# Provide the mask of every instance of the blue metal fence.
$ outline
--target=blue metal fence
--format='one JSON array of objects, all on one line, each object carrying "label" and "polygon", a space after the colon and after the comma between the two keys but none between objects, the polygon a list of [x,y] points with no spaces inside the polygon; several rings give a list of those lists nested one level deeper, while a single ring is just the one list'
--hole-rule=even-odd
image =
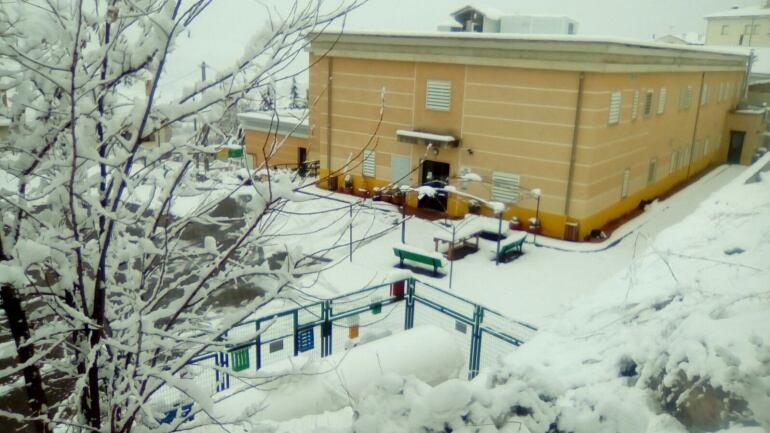
[{"label": "blue metal fence", "polygon": [[[499,313],[429,284],[413,279],[371,287],[320,302],[312,303],[237,324],[227,331],[223,341],[236,342],[223,351],[207,353],[191,360],[187,374],[194,377],[196,382],[211,390],[212,395],[231,388],[231,374],[250,369],[254,371],[299,355],[312,358],[326,357],[389,334],[424,325],[435,325],[452,333],[459,346],[466,349],[466,375],[470,380],[481,371],[492,366],[528,339],[537,330],[533,326],[506,317]],[[175,400],[175,390],[170,389],[160,393],[162,400]],[[169,401],[169,408],[178,407],[178,402]]]}]

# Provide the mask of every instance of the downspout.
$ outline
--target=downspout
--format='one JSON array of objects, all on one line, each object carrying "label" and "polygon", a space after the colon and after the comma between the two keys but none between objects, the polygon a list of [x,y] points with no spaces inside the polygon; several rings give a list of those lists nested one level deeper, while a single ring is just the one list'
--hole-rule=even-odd
[{"label": "downspout", "polygon": [[582,108],[583,87],[585,75],[584,72],[580,72],[578,79],[577,97],[575,114],[572,138],[569,168],[567,180],[567,187],[565,200],[564,215],[568,219],[570,215],[571,198],[573,189],[573,181],[575,168],[580,121],[580,115]]},{"label": "downspout", "polygon": [[701,108],[703,105],[702,100],[704,96],[703,92],[705,84],[705,72],[702,72],[701,77],[701,83],[699,97],[696,112],[696,116],[691,141],[691,145],[689,154],[689,158],[687,172],[685,180],[689,179],[691,172],[692,164],[694,157],[694,150],[700,116],[701,112]]},{"label": "downspout", "polygon": [[327,82],[327,106],[326,121],[327,132],[326,136],[327,146],[326,152],[327,160],[327,169],[328,171],[327,176],[331,176],[332,172],[332,106],[333,84],[333,57],[328,57]]},{"label": "downspout", "polygon": [[747,66],[743,82],[742,97],[742,103],[748,99],[749,81],[750,76],[752,71],[755,57],[755,53],[754,49],[750,49],[748,63],[747,61]]}]

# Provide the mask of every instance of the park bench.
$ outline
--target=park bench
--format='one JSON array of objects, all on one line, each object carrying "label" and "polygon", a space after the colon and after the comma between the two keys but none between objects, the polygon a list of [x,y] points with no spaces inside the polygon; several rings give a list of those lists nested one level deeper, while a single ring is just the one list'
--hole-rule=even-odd
[{"label": "park bench", "polygon": [[519,237],[520,238],[506,242],[502,242],[498,254],[498,260],[502,262],[506,263],[514,259],[523,254],[523,246],[526,236]]},{"label": "park bench", "polygon": [[435,276],[439,276],[438,269],[444,267],[446,263],[442,257],[429,252],[420,252],[413,248],[408,247],[405,245],[401,245],[393,248],[394,253],[400,260],[398,267],[404,267],[404,261],[406,260],[434,267],[433,268],[433,272]]}]

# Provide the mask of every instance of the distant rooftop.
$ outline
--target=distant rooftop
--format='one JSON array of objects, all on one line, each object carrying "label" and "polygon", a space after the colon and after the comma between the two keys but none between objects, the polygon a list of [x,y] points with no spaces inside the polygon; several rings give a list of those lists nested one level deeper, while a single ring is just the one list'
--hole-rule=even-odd
[{"label": "distant rooftop", "polygon": [[309,134],[307,112],[306,110],[283,110],[276,112],[251,112],[239,113],[237,117],[245,129],[282,134],[291,134],[298,137],[307,137]]},{"label": "distant rooftop", "polygon": [[750,7],[748,8],[734,8],[727,10],[707,15],[704,17],[705,19],[724,18],[756,17],[770,17],[770,8],[766,7]]}]

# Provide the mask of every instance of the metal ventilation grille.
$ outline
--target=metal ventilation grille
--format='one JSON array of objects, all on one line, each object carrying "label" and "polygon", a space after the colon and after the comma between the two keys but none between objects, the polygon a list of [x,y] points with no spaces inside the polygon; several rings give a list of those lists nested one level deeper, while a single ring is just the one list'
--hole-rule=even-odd
[{"label": "metal ventilation grille", "polygon": [[615,124],[619,123],[622,99],[622,94],[619,90],[611,93],[610,102],[608,124]]},{"label": "metal ventilation grille", "polygon": [[427,80],[426,103],[426,108],[431,110],[446,111],[450,111],[451,103],[451,81],[437,80]]},{"label": "metal ventilation grille", "polygon": [[364,150],[363,154],[363,158],[362,171],[363,176],[371,177],[375,177],[376,159],[376,155],[375,151],[368,150]]},{"label": "metal ventilation grille", "polygon": [[492,200],[507,203],[515,203],[519,201],[520,191],[520,175],[500,172],[492,172]]}]

